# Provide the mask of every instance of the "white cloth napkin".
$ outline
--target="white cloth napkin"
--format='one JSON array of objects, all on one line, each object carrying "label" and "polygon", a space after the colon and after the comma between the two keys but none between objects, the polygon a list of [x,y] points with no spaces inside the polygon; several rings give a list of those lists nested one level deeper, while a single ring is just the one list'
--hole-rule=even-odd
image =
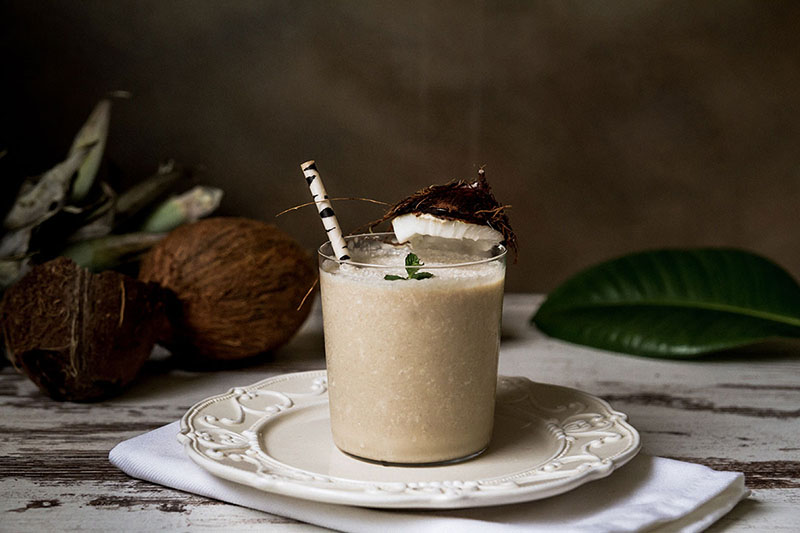
[{"label": "white cloth napkin", "polygon": [[499,532],[514,531],[537,532],[623,532],[656,531],[660,533],[702,531],[730,510],[748,494],[742,473],[715,471],[704,466],[641,454],[609,477],[589,483],[568,493],[548,499],[511,505],[442,511],[387,511],[313,502],[265,492],[216,477],[190,461],[176,437],[180,428],[178,421],[118,444],[109,454],[110,461],[128,475],[184,491],[341,531],[363,532],[379,530],[383,533],[398,532]]}]

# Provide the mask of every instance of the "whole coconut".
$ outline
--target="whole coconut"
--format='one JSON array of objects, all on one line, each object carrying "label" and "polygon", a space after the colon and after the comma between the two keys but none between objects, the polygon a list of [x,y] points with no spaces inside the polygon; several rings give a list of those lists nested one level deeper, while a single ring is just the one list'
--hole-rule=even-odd
[{"label": "whole coconut", "polygon": [[164,310],[167,293],[155,284],[148,284],[110,270],[95,275],[64,256],[35,267],[5,293],[0,308],[0,320],[7,356],[18,370],[24,373],[45,393],[57,400],[86,401],[102,399],[115,394],[131,382],[150,355],[156,341],[164,336],[169,326]]},{"label": "whole coconut", "polygon": [[141,280],[155,282],[175,292],[180,302],[179,309],[172,313],[173,337],[167,346],[187,355],[196,354],[206,359],[228,360],[245,358],[278,348],[291,338],[309,314],[311,301],[306,302],[298,311],[301,302],[316,280],[316,265],[296,241],[274,226],[250,219],[215,217],[182,226],[173,231],[147,254],[142,263],[139,276]]}]

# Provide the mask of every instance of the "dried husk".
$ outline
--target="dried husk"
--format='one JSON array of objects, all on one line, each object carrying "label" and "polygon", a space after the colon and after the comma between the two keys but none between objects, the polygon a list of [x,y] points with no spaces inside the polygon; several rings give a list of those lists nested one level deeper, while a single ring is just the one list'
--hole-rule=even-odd
[{"label": "dried husk", "polygon": [[49,170],[39,177],[26,179],[23,183],[13,205],[3,221],[3,227],[7,230],[14,230],[38,225],[56,214],[63,208],[73,175],[85,160],[89,147],[74,152],[64,161]]},{"label": "dried husk", "polygon": [[421,214],[428,214],[448,220],[456,220],[474,224],[488,225],[503,235],[505,245],[516,253],[517,246],[516,237],[511,227],[506,211],[508,207],[499,203],[494,196],[483,171],[480,170],[478,180],[471,182],[460,180],[441,185],[434,185],[418,191],[394,205],[383,217],[369,224],[370,229],[386,221],[408,213]]},{"label": "dried husk", "polygon": [[167,346],[191,362],[191,357],[209,360],[225,360],[242,359],[273,350],[287,342],[302,324],[312,307],[308,301],[298,310],[299,305],[316,278],[316,266],[298,243],[274,226],[244,218],[216,217],[181,226],[172,232],[145,256],[140,269],[139,279],[156,282],[177,294],[181,306],[171,316],[174,334]]},{"label": "dried husk", "polygon": [[164,309],[165,292],[155,284],[148,284],[115,272],[93,274],[62,257],[35,267],[5,293],[0,311],[6,354],[17,370],[26,374],[42,391],[56,400],[87,401],[105,398],[118,392],[132,381],[149,356],[157,339],[166,335],[168,326]]},{"label": "dried husk", "polygon": [[111,103],[110,99],[103,99],[96,105],[86,122],[76,136],[70,151],[70,156],[79,151],[88,149],[89,153],[77,172],[70,191],[70,203],[75,204],[82,202],[90,192],[94,183],[104,154],[109,128]]}]

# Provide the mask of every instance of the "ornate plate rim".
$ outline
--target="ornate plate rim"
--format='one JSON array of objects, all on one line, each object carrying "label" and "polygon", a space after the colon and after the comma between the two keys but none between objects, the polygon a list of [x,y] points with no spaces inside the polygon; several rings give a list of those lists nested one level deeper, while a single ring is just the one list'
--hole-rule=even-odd
[{"label": "ornate plate rim", "polygon": [[[239,449],[247,448],[235,461],[265,461],[270,471],[254,472],[212,459],[198,449],[204,439],[193,421],[205,408],[218,402],[262,390],[269,392],[268,386],[293,380],[311,380],[311,393],[290,393],[303,398],[316,397],[306,408],[327,402],[326,370],[318,370],[278,375],[261,380],[251,385],[231,388],[227,392],[209,397],[193,405],[181,418],[178,438],[188,456],[197,464],[216,476],[268,492],[317,502],[379,508],[451,509],[509,504],[546,498],[567,492],[593,480],[605,477],[632,459],[642,449],[639,433],[627,421],[627,415],[614,409],[605,400],[574,388],[535,382],[523,377],[499,376],[499,385],[535,387],[542,386],[564,390],[569,394],[596,402],[606,411],[601,417],[607,424],[598,430],[593,427],[578,434],[600,434],[597,439],[582,443],[583,454],[568,455],[571,445],[562,445],[559,452],[544,465],[540,463],[527,469],[494,477],[466,481],[450,479],[414,482],[381,482],[340,478],[302,470],[271,457],[260,449],[258,430],[268,418],[281,415],[294,405],[288,394],[272,391],[276,398],[285,397],[245,430],[239,432]],[[626,437],[630,437],[631,443],[622,450],[607,457],[589,452],[589,447],[598,452],[607,439],[615,442]],[[585,461],[566,473],[572,475],[553,475],[549,480],[546,472],[554,472],[559,467],[547,469],[554,462],[577,459],[584,455]],[[558,425],[555,419],[545,421],[557,439],[568,441],[575,436],[564,429],[568,424]],[[354,486],[365,485],[361,491],[352,491]],[[347,485],[347,489],[334,487],[336,483]],[[242,417],[246,408],[239,404]],[[446,468],[458,469],[459,463]],[[571,402],[569,407],[583,404]]]}]

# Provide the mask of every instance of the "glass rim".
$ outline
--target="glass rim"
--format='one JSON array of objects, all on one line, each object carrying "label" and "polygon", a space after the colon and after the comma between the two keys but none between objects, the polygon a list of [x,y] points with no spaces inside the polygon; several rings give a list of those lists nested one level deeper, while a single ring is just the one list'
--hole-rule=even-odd
[{"label": "glass rim", "polygon": [[[500,253],[487,258],[467,262],[442,265],[423,265],[423,269],[440,269],[464,267],[472,266],[490,263],[505,258],[509,249],[504,245],[499,243],[492,248],[498,248]],[[335,256],[326,254],[321,250],[327,245],[331,245],[331,241],[329,240],[319,246],[317,252],[319,257],[341,264],[348,264],[360,267],[395,270],[404,266],[400,265],[385,265],[357,262],[349,259],[345,260],[338,259]],[[394,232],[377,232],[343,236],[346,241],[361,237],[378,237],[395,236]]]}]

